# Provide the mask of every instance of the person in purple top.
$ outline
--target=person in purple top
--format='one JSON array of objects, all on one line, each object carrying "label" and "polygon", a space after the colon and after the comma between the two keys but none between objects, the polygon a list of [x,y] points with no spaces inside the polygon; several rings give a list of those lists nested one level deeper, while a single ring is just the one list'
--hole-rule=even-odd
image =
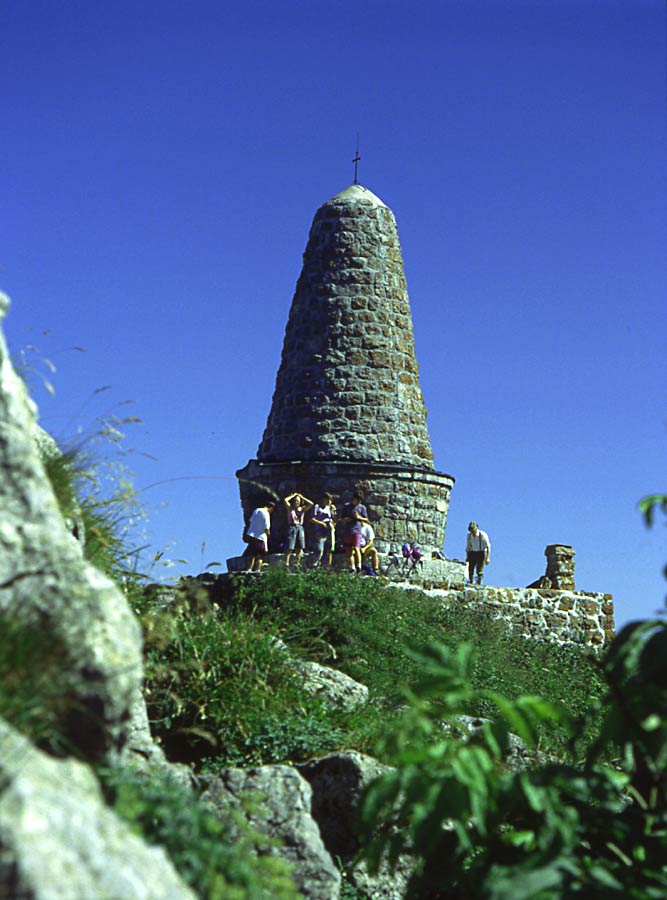
[{"label": "person in purple top", "polygon": [[367,510],[363,503],[363,497],[360,493],[355,492],[350,503],[346,504],[342,511],[343,533],[343,545],[350,572],[361,572],[362,562],[361,550],[362,536],[362,525],[368,522],[368,515]]}]

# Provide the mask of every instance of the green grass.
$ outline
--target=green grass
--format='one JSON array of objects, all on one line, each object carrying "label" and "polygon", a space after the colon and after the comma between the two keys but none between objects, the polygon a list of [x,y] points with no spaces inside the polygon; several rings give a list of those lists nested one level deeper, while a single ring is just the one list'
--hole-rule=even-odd
[{"label": "green grass", "polygon": [[[417,665],[405,652],[406,646],[420,646],[433,638],[454,649],[462,643],[471,643],[479,650],[473,680],[473,687],[496,690],[512,698],[525,693],[538,694],[563,705],[577,716],[587,709],[591,698],[602,694],[603,686],[594,654],[587,648],[529,640],[513,633],[506,623],[473,606],[445,605],[439,600],[417,591],[384,586],[375,580],[313,573],[291,576],[275,570],[240,588],[234,602],[266,624],[280,629],[281,635],[295,649],[328,665],[335,666],[368,686],[373,695],[391,705],[402,701],[402,689],[420,676]],[[489,709],[471,709],[470,714],[486,714]]]},{"label": "green grass", "polygon": [[301,761],[322,753],[353,746],[370,751],[382,729],[384,714],[374,707],[361,712],[330,708],[321,701],[304,695],[287,652],[277,639],[279,627],[258,620],[237,608],[212,608],[205,598],[182,593],[171,603],[143,603],[141,610],[146,650],[146,697],[151,727],[170,760],[187,762],[212,772],[226,765],[251,765],[288,760]]}]

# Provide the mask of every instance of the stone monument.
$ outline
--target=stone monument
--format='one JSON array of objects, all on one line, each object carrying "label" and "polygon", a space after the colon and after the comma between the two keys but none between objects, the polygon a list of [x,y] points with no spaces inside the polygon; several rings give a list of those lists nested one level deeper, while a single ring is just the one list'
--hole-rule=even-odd
[{"label": "stone monument", "polygon": [[[398,548],[405,538],[414,538],[426,552],[442,549],[453,477],[435,470],[415,352],[411,312],[395,218],[390,209],[369,190],[356,183],[324,204],[315,214],[288,319],[272,405],[257,456],[237,473],[245,519],[267,493],[281,499],[296,489],[317,503],[324,491],[333,493],[338,511],[356,489],[364,494],[380,552]],[[286,518],[280,505],[272,517],[272,549],[279,550],[286,533]]]}]

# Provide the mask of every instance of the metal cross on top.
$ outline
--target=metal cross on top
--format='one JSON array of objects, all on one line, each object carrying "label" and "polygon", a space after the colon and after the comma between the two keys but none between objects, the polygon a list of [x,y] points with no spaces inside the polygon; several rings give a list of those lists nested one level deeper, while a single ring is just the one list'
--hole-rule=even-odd
[{"label": "metal cross on top", "polygon": [[359,155],[358,138],[357,139],[357,146],[355,156],[353,160],[355,166],[354,175],[354,185],[358,184],[357,176],[358,174],[358,162],[362,159]]}]

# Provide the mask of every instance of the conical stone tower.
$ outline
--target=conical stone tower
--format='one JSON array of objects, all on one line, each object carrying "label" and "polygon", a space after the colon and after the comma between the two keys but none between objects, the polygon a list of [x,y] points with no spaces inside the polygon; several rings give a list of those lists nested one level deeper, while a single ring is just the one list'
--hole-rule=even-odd
[{"label": "conical stone tower", "polygon": [[[319,208],[313,222],[289,316],[271,410],[257,456],[237,473],[245,517],[268,491],[281,498],[296,489],[317,502],[325,490],[333,494],[339,509],[355,489],[363,491],[381,551],[411,536],[427,549],[442,549],[453,477],[435,471],[415,353],[411,313],[396,223],[391,210],[368,189],[354,184]],[[286,531],[286,518],[279,507],[273,517],[272,542],[278,550]]]}]

